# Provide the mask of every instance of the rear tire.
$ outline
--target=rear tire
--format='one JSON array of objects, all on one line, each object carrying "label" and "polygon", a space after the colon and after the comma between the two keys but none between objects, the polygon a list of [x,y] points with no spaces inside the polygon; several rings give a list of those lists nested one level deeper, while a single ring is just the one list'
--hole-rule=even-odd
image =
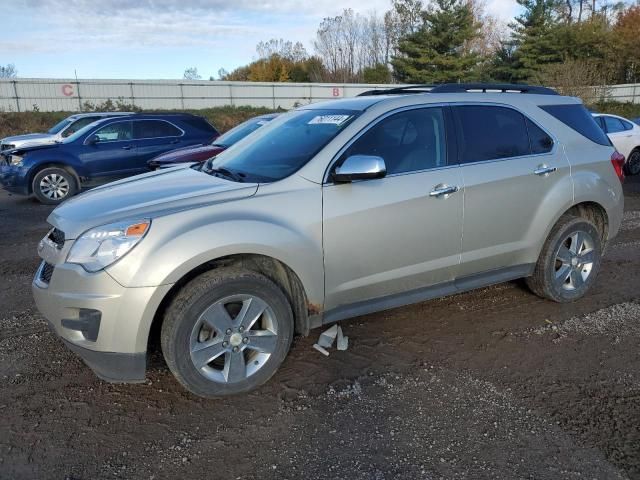
[{"label": "rear tire", "polygon": [[170,369],[179,382],[192,393],[204,397],[217,397],[247,392],[266,382],[276,371],[287,355],[293,338],[294,324],[291,306],[283,292],[268,278],[253,271],[224,268],[203,273],[184,286],[171,303],[165,315],[161,333],[161,343],[164,356]]},{"label": "rear tire", "polygon": [[626,174],[631,176],[640,174],[640,149],[636,148],[631,152],[627,161],[625,167]]},{"label": "rear tire", "polygon": [[37,172],[32,182],[32,190],[34,195],[40,203],[50,205],[56,205],[75,195],[78,189],[76,180],[72,174],[63,168],[55,167],[49,167]]},{"label": "rear tire", "polygon": [[590,221],[584,218],[564,215],[553,228],[543,247],[532,276],[526,279],[526,283],[533,292],[541,297],[561,303],[574,301],[584,296],[594,282],[600,267],[602,252],[602,244],[601,235],[596,226]]}]

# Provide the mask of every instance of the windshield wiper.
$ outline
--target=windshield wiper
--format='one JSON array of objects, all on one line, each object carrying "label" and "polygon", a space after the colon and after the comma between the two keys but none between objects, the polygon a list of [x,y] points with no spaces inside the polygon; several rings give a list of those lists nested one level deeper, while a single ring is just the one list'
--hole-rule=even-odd
[{"label": "windshield wiper", "polygon": [[242,182],[245,180],[240,175],[230,170],[223,167],[219,167],[215,168],[209,168],[208,173],[225,177],[237,182]]}]

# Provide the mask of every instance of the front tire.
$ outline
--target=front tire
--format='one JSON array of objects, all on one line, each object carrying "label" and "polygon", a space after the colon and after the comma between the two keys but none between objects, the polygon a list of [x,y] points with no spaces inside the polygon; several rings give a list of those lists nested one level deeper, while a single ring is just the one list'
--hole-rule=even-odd
[{"label": "front tire", "polygon": [[77,185],[74,176],[65,169],[56,167],[50,167],[37,172],[32,183],[32,191],[40,203],[51,205],[56,205],[71,197],[77,193]]},{"label": "front tire", "polygon": [[566,215],[561,218],[552,230],[543,247],[532,276],[526,279],[527,284],[534,293],[541,297],[561,303],[574,301],[584,296],[594,282],[600,267],[602,252],[602,242],[600,233],[592,222],[584,218]]},{"label": "front tire", "polygon": [[164,357],[170,369],[179,382],[192,393],[204,397],[216,397],[236,394],[249,391],[266,382],[275,372],[284,360],[289,350],[293,338],[294,324],[292,311],[285,294],[270,280],[261,274],[251,271],[222,268],[210,271],[198,276],[182,288],[167,310],[162,327],[161,341]]}]

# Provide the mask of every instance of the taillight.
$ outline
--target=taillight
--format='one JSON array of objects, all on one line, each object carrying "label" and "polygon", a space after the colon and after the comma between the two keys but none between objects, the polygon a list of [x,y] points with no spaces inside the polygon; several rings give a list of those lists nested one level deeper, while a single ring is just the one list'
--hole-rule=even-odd
[{"label": "taillight", "polygon": [[624,171],[625,157],[617,151],[613,151],[615,152],[611,155],[611,162],[616,174],[621,182],[623,182],[625,177]]}]

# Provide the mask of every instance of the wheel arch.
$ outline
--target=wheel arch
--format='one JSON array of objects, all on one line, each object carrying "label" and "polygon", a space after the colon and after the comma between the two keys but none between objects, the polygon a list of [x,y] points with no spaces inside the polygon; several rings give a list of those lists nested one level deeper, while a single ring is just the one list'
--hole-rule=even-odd
[{"label": "wheel arch", "polygon": [[71,174],[76,182],[76,185],[78,192],[81,188],[81,181],[80,177],[76,171],[73,167],[65,163],[58,161],[47,161],[39,164],[33,168],[29,174],[28,181],[28,185],[29,193],[32,194],[33,192],[33,181],[36,175],[41,171],[47,168],[59,168],[64,170]]},{"label": "wheel arch", "polygon": [[166,310],[179,291],[190,281],[203,273],[216,269],[228,267],[237,267],[253,271],[261,274],[273,281],[283,292],[291,304],[295,325],[295,332],[306,336],[312,327],[312,318],[320,313],[321,306],[310,303],[302,282],[293,269],[280,260],[270,256],[259,254],[234,254],[211,260],[197,266],[182,276],[163,297],[154,315],[147,334],[148,340],[148,348],[159,344],[160,332]]},{"label": "wheel arch", "polygon": [[596,227],[600,233],[601,237],[602,245],[606,245],[608,239],[609,225],[609,217],[605,208],[597,202],[593,201],[584,201],[573,206],[563,213],[563,215],[571,215],[584,218],[591,221]]}]

